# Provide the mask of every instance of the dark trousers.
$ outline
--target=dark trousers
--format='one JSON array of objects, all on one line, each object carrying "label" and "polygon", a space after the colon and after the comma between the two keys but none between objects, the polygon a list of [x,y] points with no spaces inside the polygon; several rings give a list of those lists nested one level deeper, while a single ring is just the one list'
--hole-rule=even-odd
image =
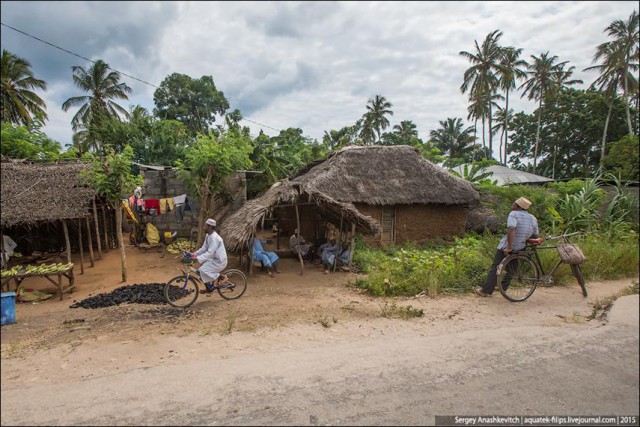
[{"label": "dark trousers", "polygon": [[[483,292],[490,295],[494,292],[497,282],[497,268],[498,266],[506,256],[501,249],[496,250],[492,264],[488,271],[488,275],[486,280],[482,288]],[[510,281],[510,274],[509,277],[504,277],[507,282]]]}]

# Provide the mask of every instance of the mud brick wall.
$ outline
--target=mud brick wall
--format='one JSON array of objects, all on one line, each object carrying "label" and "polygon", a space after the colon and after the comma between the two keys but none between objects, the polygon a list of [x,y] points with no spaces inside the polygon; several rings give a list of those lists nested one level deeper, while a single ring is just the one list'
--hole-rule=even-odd
[{"label": "mud brick wall", "polygon": [[[401,244],[408,241],[419,244],[435,240],[450,240],[464,235],[467,216],[467,206],[455,205],[451,206],[443,205],[396,205],[395,210],[395,244]],[[369,205],[357,204],[357,209],[364,214],[369,215],[381,223],[382,217],[382,207]],[[380,246],[380,236],[372,236],[364,239],[369,245]]]},{"label": "mud brick wall", "polygon": [[158,199],[173,197],[186,194],[193,211],[184,213],[182,221],[180,221],[176,212],[171,212],[154,216],[151,221],[159,230],[162,235],[165,231],[178,232],[177,237],[189,238],[192,228],[197,228],[197,218],[199,206],[199,201],[196,196],[188,192],[186,184],[178,179],[175,170],[140,170],[144,179],[143,192],[143,198]]}]

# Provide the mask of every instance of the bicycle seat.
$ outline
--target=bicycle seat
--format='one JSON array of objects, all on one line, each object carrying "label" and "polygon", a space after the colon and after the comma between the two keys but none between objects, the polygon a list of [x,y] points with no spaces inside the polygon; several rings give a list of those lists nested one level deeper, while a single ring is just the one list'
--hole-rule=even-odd
[{"label": "bicycle seat", "polygon": [[542,238],[530,238],[532,239],[527,239],[527,244],[535,246],[540,244],[545,240]]}]

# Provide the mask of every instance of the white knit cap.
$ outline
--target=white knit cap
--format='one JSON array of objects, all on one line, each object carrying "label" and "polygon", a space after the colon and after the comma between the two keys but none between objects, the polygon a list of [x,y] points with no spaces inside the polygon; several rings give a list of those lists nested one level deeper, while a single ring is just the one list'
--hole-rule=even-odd
[{"label": "white knit cap", "polygon": [[213,219],[210,218],[206,220],[205,224],[216,227],[216,221]]}]

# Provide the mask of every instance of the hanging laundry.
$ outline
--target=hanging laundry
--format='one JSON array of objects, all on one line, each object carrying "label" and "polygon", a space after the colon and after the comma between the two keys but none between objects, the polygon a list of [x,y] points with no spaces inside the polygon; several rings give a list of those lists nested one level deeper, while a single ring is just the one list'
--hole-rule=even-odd
[{"label": "hanging laundry", "polygon": [[139,212],[144,212],[145,210],[145,203],[144,199],[140,199],[142,198],[136,200],[136,210]]},{"label": "hanging laundry", "polygon": [[173,198],[162,198],[164,199],[160,199],[160,213],[163,214],[173,211],[174,207],[174,203]]},{"label": "hanging laundry", "polygon": [[159,214],[160,210],[160,200],[158,199],[145,199],[145,205],[144,203],[145,210],[148,214],[155,215]]},{"label": "hanging laundry", "polygon": [[187,196],[186,194],[182,194],[173,198],[174,204],[176,206],[184,205],[186,201]]}]

